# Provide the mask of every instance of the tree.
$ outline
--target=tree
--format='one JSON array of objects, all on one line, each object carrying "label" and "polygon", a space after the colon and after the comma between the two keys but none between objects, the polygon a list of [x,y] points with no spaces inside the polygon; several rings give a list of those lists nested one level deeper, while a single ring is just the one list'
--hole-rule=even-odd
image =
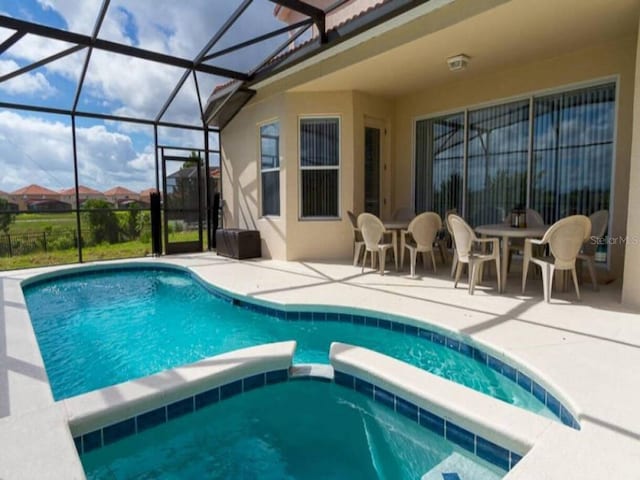
[{"label": "tree", "polygon": [[84,207],[87,211],[82,214],[85,222],[89,224],[91,231],[91,236],[94,244],[98,244],[103,242],[114,243],[118,242],[119,226],[117,217],[115,213],[112,209],[112,205],[105,200],[99,199],[90,199],[85,202]]},{"label": "tree", "polygon": [[11,213],[9,209],[9,202],[1,197],[0,200],[0,231],[4,233],[4,234],[8,234],[10,225],[14,222],[15,218],[15,214]]},{"label": "tree", "polygon": [[119,219],[119,223],[120,231],[130,240],[137,238],[140,232],[138,219],[140,211],[137,203],[132,203],[127,205],[127,210],[123,212],[116,212]]}]

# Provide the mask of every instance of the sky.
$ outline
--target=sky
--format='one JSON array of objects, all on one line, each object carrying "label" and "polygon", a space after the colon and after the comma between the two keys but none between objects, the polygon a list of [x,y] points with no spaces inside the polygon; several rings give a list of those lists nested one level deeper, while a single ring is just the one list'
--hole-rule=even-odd
[{"label": "sky", "polygon": [[[99,34],[100,38],[192,60],[242,1],[241,0],[112,0]],[[57,191],[73,186],[73,156],[70,117],[0,108],[0,190],[10,192],[33,182]],[[79,100],[77,110],[148,119],[156,117],[183,73],[182,69],[94,49]],[[138,191],[155,185],[153,130],[150,126],[77,117],[76,127],[80,184],[103,191],[119,184]],[[0,84],[0,101],[64,109],[72,106],[87,50],[83,50]],[[102,0],[0,0],[0,14],[79,33],[91,35]],[[241,17],[210,51],[213,52],[285,26],[272,15],[275,4],[266,0],[254,0]],[[69,48],[69,44],[27,35],[0,55],[0,76]],[[255,67],[286,39],[286,33],[265,42],[211,60],[210,64],[246,72]],[[196,126],[201,124],[195,85],[191,75],[161,120]],[[159,144],[203,149],[204,139],[201,132],[182,129],[159,128]],[[203,104],[216,85],[226,83],[229,79],[198,72],[197,77]],[[0,28],[0,43],[9,37],[14,31]],[[217,135],[211,134],[209,148],[218,149]]]}]

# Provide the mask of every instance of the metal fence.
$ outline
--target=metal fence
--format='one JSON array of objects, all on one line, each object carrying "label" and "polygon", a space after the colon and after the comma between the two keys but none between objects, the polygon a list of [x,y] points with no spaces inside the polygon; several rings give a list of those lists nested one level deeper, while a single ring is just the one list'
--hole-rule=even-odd
[{"label": "metal fence", "polygon": [[9,257],[34,253],[39,252],[47,252],[55,250],[62,250],[77,247],[78,243],[77,230],[63,230],[51,232],[45,231],[39,232],[0,234],[0,257]]}]

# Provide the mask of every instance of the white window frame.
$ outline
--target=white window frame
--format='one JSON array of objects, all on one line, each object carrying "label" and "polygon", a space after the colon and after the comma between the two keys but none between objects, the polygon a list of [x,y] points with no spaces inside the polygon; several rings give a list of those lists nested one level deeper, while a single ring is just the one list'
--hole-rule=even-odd
[{"label": "white window frame", "polygon": [[[280,175],[278,175],[279,189],[279,196],[278,200],[280,214],[265,214],[262,194],[263,190],[262,177],[262,173],[279,172],[281,168],[280,141],[280,122],[278,118],[275,118],[258,124],[258,141],[259,159],[258,163],[259,177],[259,198],[260,218],[279,218],[282,214],[281,189],[282,182],[281,181]],[[268,126],[278,124],[278,167],[262,169],[262,128]]]},{"label": "white window frame", "polygon": [[[298,178],[298,220],[305,221],[336,221],[341,220],[341,206],[342,202],[341,198],[342,194],[341,184],[342,150],[342,124],[340,115],[332,114],[326,115],[306,115],[298,117],[298,133],[297,137],[298,143],[298,165],[299,169]],[[302,121],[308,119],[313,119],[338,120],[338,164],[334,166],[302,166],[301,160],[301,125]],[[338,174],[337,179],[337,192],[338,196],[337,203],[337,208],[338,212],[336,216],[313,216],[302,217],[302,172],[306,170],[337,170]]]}]

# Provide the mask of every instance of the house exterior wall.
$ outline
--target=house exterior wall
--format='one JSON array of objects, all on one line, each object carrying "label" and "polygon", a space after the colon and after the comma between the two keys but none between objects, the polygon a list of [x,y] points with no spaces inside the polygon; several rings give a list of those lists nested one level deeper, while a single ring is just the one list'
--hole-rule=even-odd
[{"label": "house exterior wall", "polygon": [[[260,231],[262,242],[262,255],[267,258],[286,259],[287,236],[286,228],[287,218],[286,207],[289,194],[285,186],[287,173],[294,158],[287,155],[284,147],[289,133],[283,128],[286,119],[285,94],[270,97],[264,100],[256,100],[242,110],[225,129],[221,136],[221,165],[224,226]],[[281,215],[277,217],[262,217],[260,210],[260,125],[276,120],[280,122],[280,195]]]},{"label": "house exterior wall", "polygon": [[633,119],[629,124],[632,131],[629,177],[629,186],[628,213],[626,229],[626,236],[627,242],[625,258],[622,300],[625,305],[633,308],[640,309],[640,207],[640,160],[640,58],[638,54],[640,50],[640,35],[637,42],[635,64],[635,89],[633,99]]},{"label": "house exterior wall", "polygon": [[[244,108],[221,133],[222,157],[222,172],[225,226],[260,230],[264,257],[291,260],[312,259],[345,259],[352,255],[352,230],[345,211],[362,212],[364,207],[364,125],[373,123],[388,131],[382,146],[382,161],[389,163],[391,148],[392,103],[388,100],[358,92],[324,92],[320,93],[287,93],[256,100]],[[323,220],[300,219],[299,162],[299,119],[306,116],[340,117],[340,218]],[[276,118],[280,120],[281,217],[260,217],[259,125]],[[387,217],[390,206],[391,166],[387,165],[388,176],[383,177],[382,197],[388,200],[382,211]]]},{"label": "house exterior wall", "polygon": [[[460,81],[435,87],[398,98],[395,107],[395,136],[393,156],[396,160],[394,166],[393,203],[397,205],[412,205],[412,190],[407,184],[407,179],[412,178],[413,138],[414,121],[418,117],[453,111],[545,91],[568,87],[574,84],[608,78],[618,77],[617,127],[612,208],[612,220],[609,235],[615,237],[624,236],[626,232],[629,183],[629,164],[632,128],[635,70],[636,36],[628,36],[569,54],[534,62],[465,79],[465,72],[461,72]],[[611,269],[614,276],[621,276],[624,259],[624,248],[619,244],[611,247]],[[467,72],[471,73],[472,64]]]},{"label": "house exterior wall", "polygon": [[364,180],[365,174],[364,169],[365,147],[364,130],[366,125],[382,129],[381,142],[381,190],[380,194],[382,218],[389,218],[393,210],[391,189],[393,184],[392,179],[393,172],[391,150],[393,142],[393,116],[394,104],[391,99],[373,95],[363,92],[354,92],[354,182],[352,194],[353,200],[353,212],[358,213],[364,212]]},{"label": "house exterior wall", "polygon": [[[541,93],[565,90],[590,83],[616,80],[618,86],[614,177],[609,236],[620,239],[638,229],[638,219],[631,207],[638,204],[635,191],[639,189],[638,171],[630,170],[634,92],[636,84],[636,63],[637,37],[636,33],[593,43],[580,50],[479,72],[473,72],[473,60],[467,71],[460,72],[458,81],[449,81],[401,96],[385,97],[361,91],[289,91],[277,93],[274,85],[264,88],[222,132],[223,174],[226,225],[260,229],[264,240],[263,249],[266,257],[291,260],[314,259],[346,259],[351,257],[351,228],[344,212],[350,209],[357,213],[364,210],[364,125],[372,121],[387,130],[383,146],[382,161],[388,168],[382,172],[382,217],[389,217],[395,209],[413,205],[412,188],[413,131],[416,118],[494,103]],[[298,120],[303,115],[337,115],[341,120],[340,220],[299,220],[299,185]],[[281,120],[281,219],[259,219],[258,123],[277,117]],[[619,278],[623,272],[625,247],[619,243],[611,246],[610,276]],[[627,261],[627,278],[636,278],[635,285],[640,281],[640,267],[632,267]],[[640,158],[640,145],[633,154],[634,163]],[[285,81],[279,88],[286,89],[293,87]]]},{"label": "house exterior wall", "polygon": [[[285,103],[287,111],[286,120],[282,125],[287,133],[287,140],[284,145],[285,156],[289,159],[289,168],[286,174],[286,189],[290,197],[285,207],[287,218],[287,251],[286,258],[290,260],[335,259],[349,257],[351,250],[351,228],[345,211],[353,208],[352,192],[354,181],[354,109],[352,92],[326,92],[322,93],[287,93]],[[340,182],[339,219],[319,220],[299,218],[299,202],[300,198],[299,181],[299,139],[298,124],[301,116],[340,117]]]}]

